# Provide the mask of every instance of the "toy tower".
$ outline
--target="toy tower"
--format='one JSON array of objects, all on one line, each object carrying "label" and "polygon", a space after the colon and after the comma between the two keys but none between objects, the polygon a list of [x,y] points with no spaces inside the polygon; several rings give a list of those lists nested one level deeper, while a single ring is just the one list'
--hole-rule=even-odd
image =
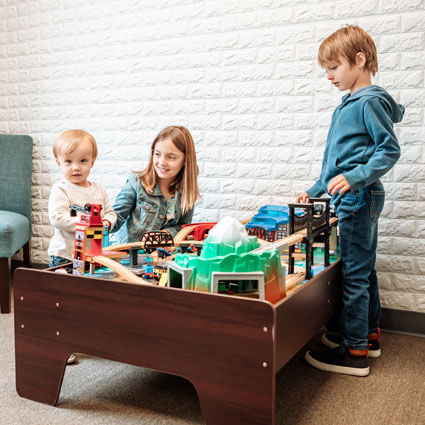
[{"label": "toy tower", "polygon": [[103,233],[103,225],[100,212],[103,207],[99,204],[86,204],[83,208],[73,205],[69,207],[76,211],[82,211],[79,223],[76,224],[74,244],[73,267],[73,274],[78,275],[84,275],[85,266],[85,262],[88,261],[88,257],[92,257],[98,255],[102,255]]}]

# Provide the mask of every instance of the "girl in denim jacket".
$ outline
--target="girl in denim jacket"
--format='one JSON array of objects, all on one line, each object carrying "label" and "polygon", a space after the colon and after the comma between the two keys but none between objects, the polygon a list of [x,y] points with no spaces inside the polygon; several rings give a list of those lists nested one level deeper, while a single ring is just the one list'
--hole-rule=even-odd
[{"label": "girl in denim jacket", "polygon": [[135,173],[129,177],[114,202],[113,208],[117,216],[117,221],[111,232],[118,232],[119,243],[139,241],[145,232],[156,230],[166,230],[174,237],[180,229],[182,224],[191,223],[195,201],[200,196],[197,181],[198,169],[194,144],[191,134],[184,126],[169,126],[161,131],[153,141],[148,165],[143,171]]}]

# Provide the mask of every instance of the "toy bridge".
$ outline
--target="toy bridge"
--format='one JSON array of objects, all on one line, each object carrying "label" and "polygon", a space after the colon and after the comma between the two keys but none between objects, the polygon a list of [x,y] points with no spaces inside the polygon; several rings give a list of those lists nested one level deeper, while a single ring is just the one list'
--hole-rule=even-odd
[{"label": "toy bridge", "polygon": [[[305,279],[310,279],[312,276],[311,268],[313,263],[313,243],[318,240],[324,241],[324,264],[326,268],[330,265],[329,256],[329,242],[332,226],[336,225],[338,221],[337,217],[330,217],[330,198],[310,198],[311,203],[301,204],[289,204],[290,225],[289,230],[290,235],[274,242],[265,244],[253,251],[258,253],[275,249],[277,249],[282,256],[287,249],[288,253],[288,276],[286,280],[286,289],[288,289]],[[305,244],[305,258],[306,260],[305,273],[296,273],[294,264],[296,255],[295,250],[295,244],[300,243]],[[295,213],[295,208],[303,208],[307,213],[299,217]],[[323,209],[323,202],[325,206]]]},{"label": "toy bridge", "polygon": [[149,232],[145,233],[142,237],[141,242],[143,244],[143,248],[146,253],[150,253],[154,251],[158,248],[167,247],[172,247],[174,244],[173,238],[170,233],[166,232],[156,231],[154,232]]}]

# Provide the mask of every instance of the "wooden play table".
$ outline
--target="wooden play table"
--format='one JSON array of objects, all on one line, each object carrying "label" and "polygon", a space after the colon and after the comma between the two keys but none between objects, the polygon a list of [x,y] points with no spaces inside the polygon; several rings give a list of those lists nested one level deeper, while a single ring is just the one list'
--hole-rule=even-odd
[{"label": "wooden play table", "polygon": [[254,299],[113,281],[55,273],[49,270],[17,269],[14,276],[16,375],[16,388],[20,396],[39,402],[55,405],[58,400],[68,356],[72,353],[80,353],[139,366],[184,377],[195,386],[206,425],[273,425],[275,421],[275,377],[278,371],[309,341],[335,310],[339,296],[341,267],[338,261],[302,285],[295,288],[282,300],[276,304]]}]

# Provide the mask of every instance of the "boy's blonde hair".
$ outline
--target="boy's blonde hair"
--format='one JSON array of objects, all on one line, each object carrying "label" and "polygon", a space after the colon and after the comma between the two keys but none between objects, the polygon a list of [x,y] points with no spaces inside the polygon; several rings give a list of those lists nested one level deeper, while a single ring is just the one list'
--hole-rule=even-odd
[{"label": "boy's blonde hair", "polygon": [[347,25],[333,33],[322,42],[319,48],[318,57],[318,62],[321,67],[325,67],[328,62],[339,62],[339,56],[343,57],[352,65],[356,64],[356,56],[358,52],[362,52],[366,56],[365,70],[369,72],[374,76],[378,70],[377,50],[374,41],[368,33],[358,26]]},{"label": "boy's blonde hair", "polygon": [[195,202],[200,195],[198,187],[197,179],[199,172],[196,157],[196,153],[194,143],[191,135],[188,129],[182,126],[170,126],[165,128],[157,135],[152,144],[149,161],[147,166],[143,171],[139,172],[141,182],[146,191],[151,195],[158,180],[153,164],[153,154],[157,143],[170,138],[178,150],[185,154],[184,163],[182,168],[170,186],[170,192],[174,192],[181,190],[182,194],[181,201],[181,208],[183,215],[194,207]]},{"label": "boy's blonde hair", "polygon": [[89,142],[92,147],[92,157],[94,161],[97,157],[98,151],[96,142],[93,136],[89,133],[83,130],[77,129],[66,131],[59,136],[55,141],[53,145],[53,152],[56,159],[60,154],[69,154],[73,152],[77,147],[79,145],[84,142]]}]

